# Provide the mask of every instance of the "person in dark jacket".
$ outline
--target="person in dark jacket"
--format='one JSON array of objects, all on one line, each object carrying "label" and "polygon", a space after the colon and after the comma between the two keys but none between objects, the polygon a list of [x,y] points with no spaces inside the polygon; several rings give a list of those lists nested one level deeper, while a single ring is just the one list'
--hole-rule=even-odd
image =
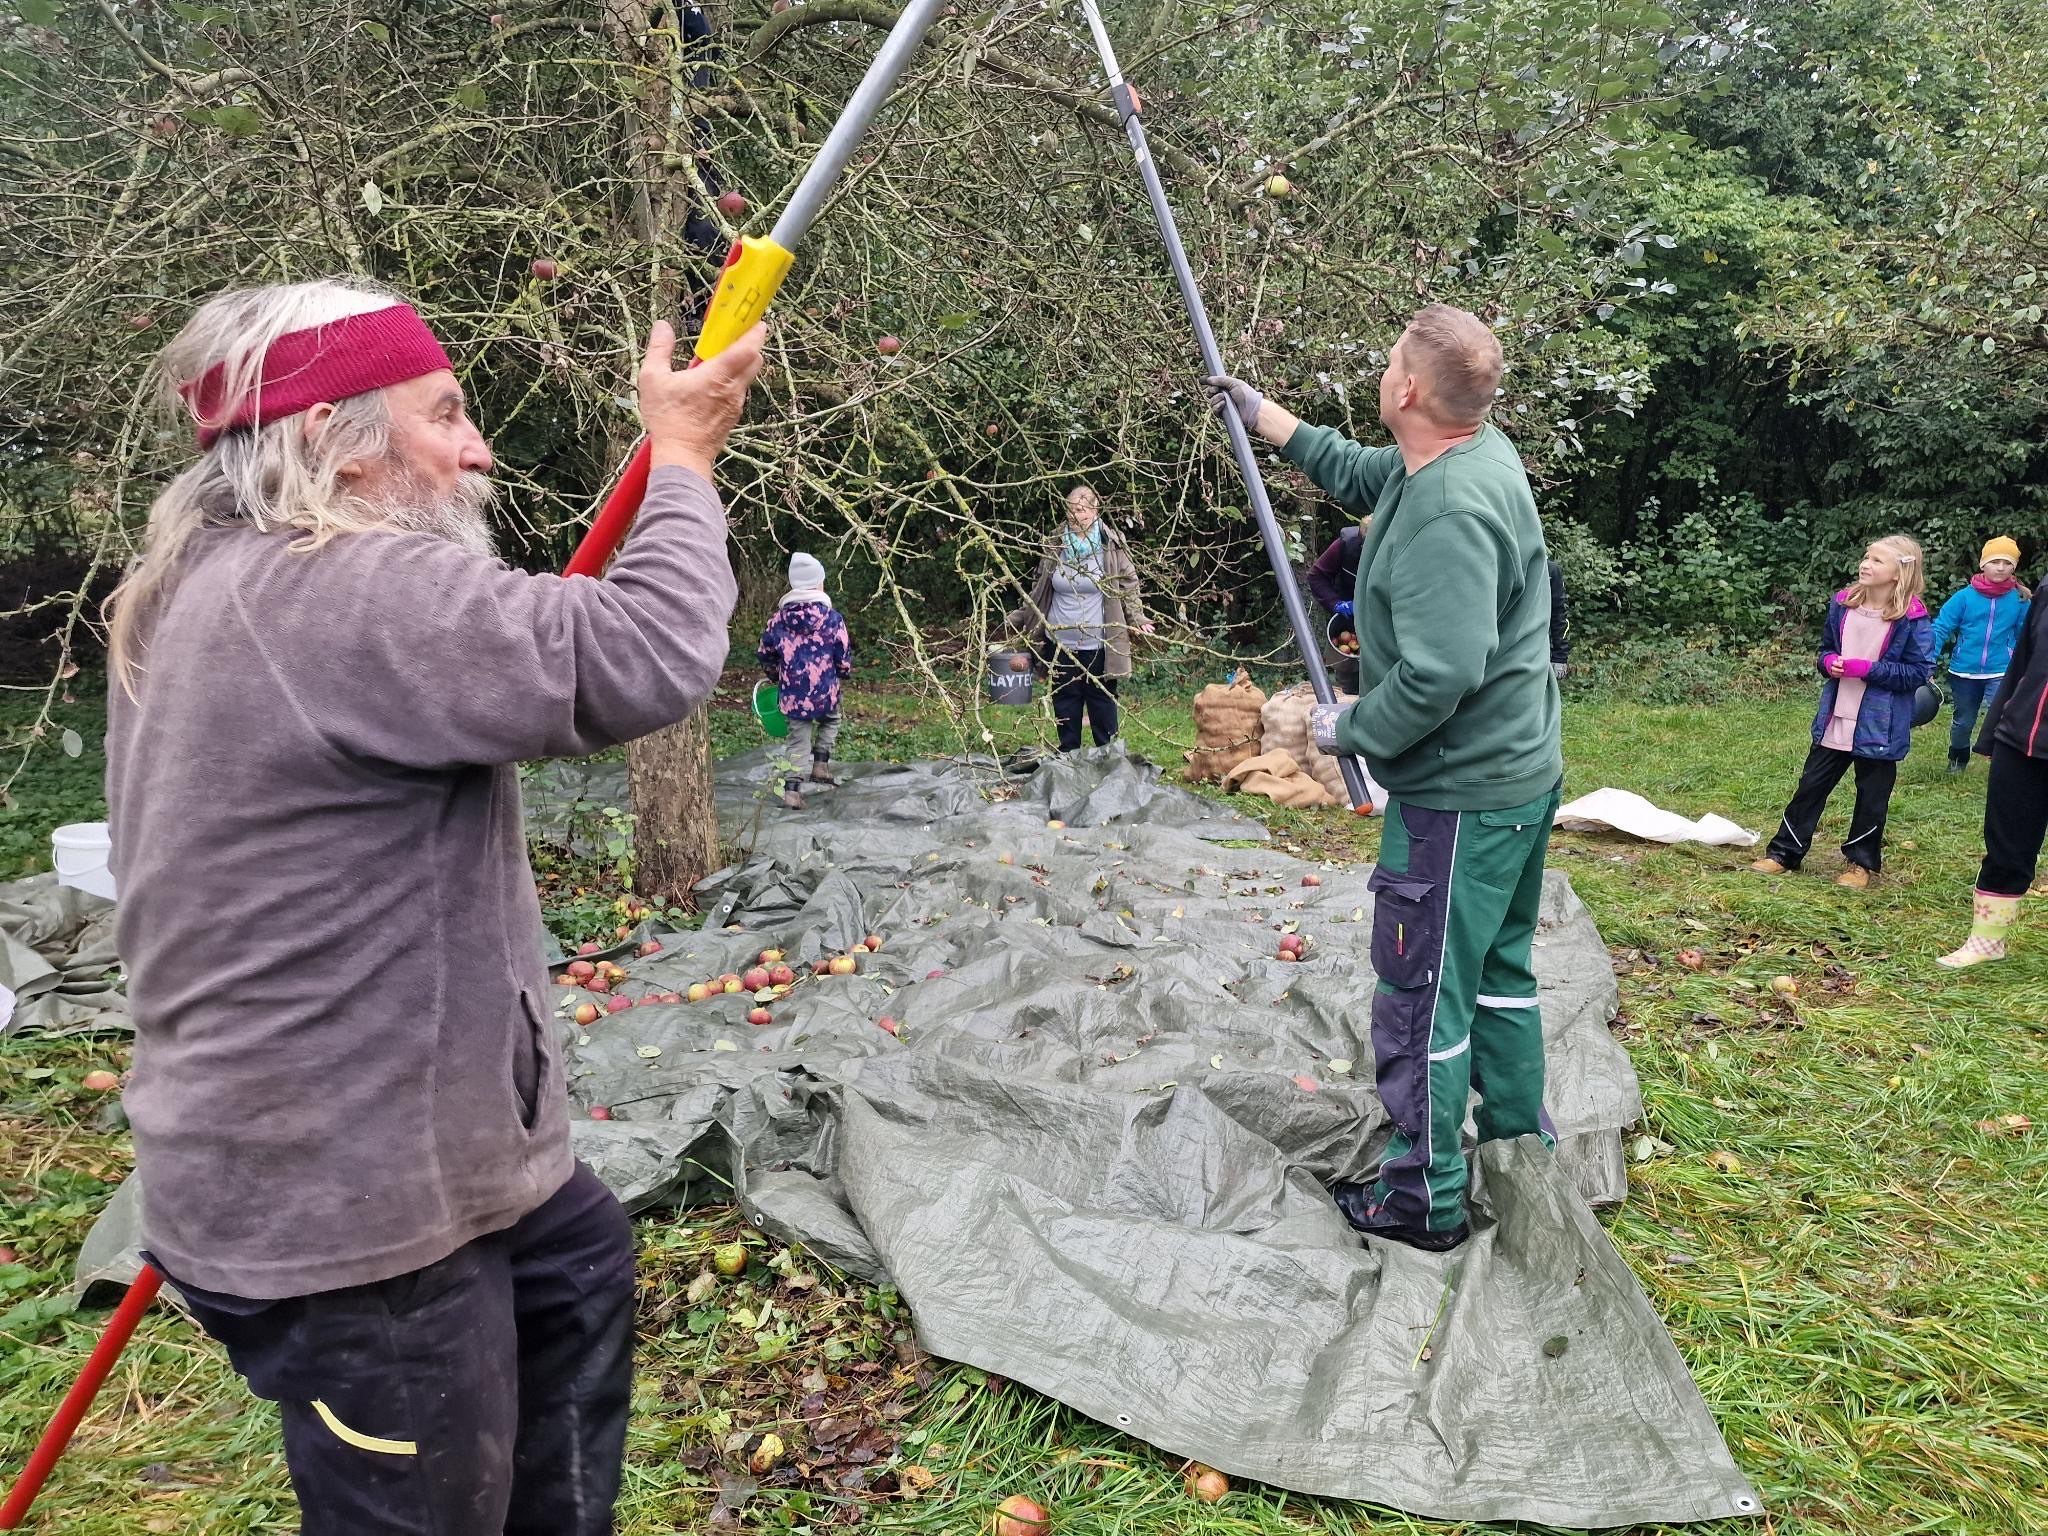
[{"label": "person in dark jacket", "polygon": [[1990,708],[1974,751],[1990,759],[1984,825],[1985,855],[1978,874],[1970,936],[1960,948],[1940,958],[1945,967],[1962,968],[2005,958],[2007,936],[2017,917],[2021,899],[2033,885],[2048,824],[2048,601],[2029,604],[2026,624]]},{"label": "person in dark jacket", "polygon": [[828,786],[838,783],[828,766],[840,723],[841,681],[852,669],[850,638],[844,617],[833,607],[824,588],[825,573],[821,561],[799,551],[791,556],[788,569],[790,589],[782,598],[760,641],[756,656],[769,680],[777,684],[779,708],[791,725],[789,740],[790,767],[782,803],[793,811],[806,808],[800,792],[805,779]]},{"label": "person in dark jacket", "polygon": [[1549,625],[1549,641],[1551,666],[1554,677],[1561,683],[1568,675],[1570,650],[1568,631],[1566,596],[1561,566],[1553,559],[1547,561],[1551,606]]},{"label": "person in dark jacket", "polygon": [[1864,554],[1856,584],[1836,594],[1829,604],[1817,666],[1825,680],[1812,732],[1812,745],[1798,785],[1764,857],[1749,866],[1758,873],[1781,874],[1798,869],[1808,851],[1830,793],[1853,766],[1856,777],[1856,799],[1848,838],[1841,848],[1848,865],[1835,883],[1861,889],[1881,870],[1883,831],[1898,764],[1909,752],[1914,693],[1932,677],[1932,623],[1920,595],[1924,585],[1924,557],[1916,540],[1896,535],[1874,542]]},{"label": "person in dark jacket", "polygon": [[[1326,612],[1347,621],[1353,617],[1361,553],[1373,519],[1368,515],[1341,531],[1308,568],[1307,579],[1312,596]],[[1339,692],[1358,692],[1359,664],[1357,656],[1348,656],[1335,663],[1331,675]]]}]

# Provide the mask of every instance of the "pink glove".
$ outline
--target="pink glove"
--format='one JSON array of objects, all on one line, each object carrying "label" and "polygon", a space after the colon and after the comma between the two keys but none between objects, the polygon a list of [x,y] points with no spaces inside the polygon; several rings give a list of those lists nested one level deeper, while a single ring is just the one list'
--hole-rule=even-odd
[{"label": "pink glove", "polygon": [[1841,676],[1841,659],[1838,653],[1829,652],[1824,654],[1821,658],[1822,669],[1829,676]]},{"label": "pink glove", "polygon": [[1840,659],[1839,665],[1844,676],[1859,679],[1865,679],[1871,670],[1873,663],[1869,660],[1858,658]]}]

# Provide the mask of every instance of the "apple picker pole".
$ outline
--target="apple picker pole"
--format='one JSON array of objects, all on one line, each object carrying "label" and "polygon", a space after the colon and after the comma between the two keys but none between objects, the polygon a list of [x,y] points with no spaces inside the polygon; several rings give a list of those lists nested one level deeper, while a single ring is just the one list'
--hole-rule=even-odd
[{"label": "apple picker pole", "polygon": [[[1140,120],[1141,107],[1136,94],[1124,80],[1095,0],[1080,0],[1128,137],[1208,375],[1227,372]],[[1249,437],[1249,424],[1241,420],[1233,405],[1226,405],[1220,413],[1278,584],[1292,633],[1307,669],[1316,700],[1327,705],[1335,699],[1316,638],[1286,555],[1284,540],[1271,507]],[[1340,756],[1338,761],[1354,810],[1365,815],[1372,809],[1362,767],[1354,757]]]},{"label": "apple picker pole", "polygon": [[[846,106],[767,237],[744,236],[732,243],[693,352],[699,362],[716,356],[740,336],[766,311],[791,267],[795,253],[871,123],[948,0],[912,0],[904,8]],[[565,570],[565,575],[600,575],[638,512],[646,489],[650,460],[649,444],[643,439],[615,482]]]},{"label": "apple picker pole", "polygon": [[[910,0],[767,238],[744,235],[731,246],[693,351],[699,361],[715,356],[745,332],[768,308],[792,264],[794,254],[870,124],[948,0]],[[118,1307],[83,1370],[63,1400],[0,1511],[0,1531],[17,1529],[161,1284],[161,1274],[146,1264]],[[644,439],[622,472],[564,572],[600,576],[640,507],[648,480],[650,449]]]}]

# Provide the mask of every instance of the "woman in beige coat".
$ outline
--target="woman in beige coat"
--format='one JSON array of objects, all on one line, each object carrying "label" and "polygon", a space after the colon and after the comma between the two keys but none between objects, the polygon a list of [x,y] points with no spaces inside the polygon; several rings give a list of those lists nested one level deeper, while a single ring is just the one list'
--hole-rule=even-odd
[{"label": "woman in beige coat", "polygon": [[1118,728],[1117,684],[1131,674],[1131,632],[1154,633],[1140,602],[1136,570],[1124,538],[1101,522],[1099,499],[1091,488],[1078,484],[1067,494],[1065,522],[1040,563],[1029,597],[1006,621],[1012,632],[1026,636],[1041,669],[1050,674],[1060,751],[1078,749],[1084,713],[1096,746],[1115,738]]}]

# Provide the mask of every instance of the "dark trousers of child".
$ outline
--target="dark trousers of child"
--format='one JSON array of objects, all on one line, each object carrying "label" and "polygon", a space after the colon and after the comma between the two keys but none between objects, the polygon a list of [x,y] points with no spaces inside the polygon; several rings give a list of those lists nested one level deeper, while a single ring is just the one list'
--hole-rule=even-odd
[{"label": "dark trousers of child", "polygon": [[1976,885],[1981,892],[2006,896],[2025,896],[2032,887],[2048,826],[2048,760],[2034,758],[2001,741],[1993,744],[1984,821],[1985,856]]},{"label": "dark trousers of child", "polygon": [[478,1238],[426,1268],[386,1281],[275,1301],[230,1296],[178,1285],[204,1329],[221,1343],[255,1394],[280,1404],[285,1454],[306,1536],[595,1536],[612,1531],[632,1384],[634,1252],[630,1223],[618,1202],[589,1169],[579,1164],[567,1185],[509,1229]]},{"label": "dark trousers of child", "polygon": [[1079,749],[1084,711],[1095,746],[1105,745],[1118,734],[1119,714],[1116,696],[1117,679],[1104,676],[1106,652],[1101,648],[1058,653],[1053,668],[1053,702],[1059,748],[1063,753]]},{"label": "dark trousers of child", "polygon": [[1855,803],[1848,837],[1841,847],[1846,860],[1875,874],[1881,870],[1883,835],[1889,802],[1897,776],[1897,762],[1855,756],[1850,753],[1815,744],[1808,756],[1799,783],[1768,849],[1769,856],[1788,869],[1798,869],[1807,854],[1829,795],[1852,766],[1855,773]]},{"label": "dark trousers of child", "polygon": [[1952,706],[1952,723],[1949,747],[1951,763],[1961,760],[1966,763],[1974,741],[1978,719],[1986,698],[1994,694],[2002,679],[1963,677],[1951,673],[1948,677]]}]

